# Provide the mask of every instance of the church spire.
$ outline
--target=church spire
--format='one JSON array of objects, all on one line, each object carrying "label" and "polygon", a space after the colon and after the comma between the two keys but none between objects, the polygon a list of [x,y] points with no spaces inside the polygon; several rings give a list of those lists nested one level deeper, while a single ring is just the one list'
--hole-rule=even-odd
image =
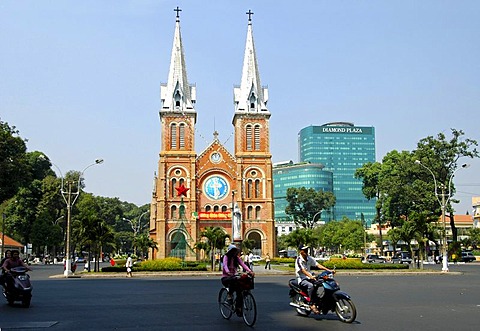
[{"label": "church spire", "polygon": [[176,13],[176,22],[173,42],[168,79],[167,83],[161,85],[161,94],[162,108],[161,112],[175,111],[179,111],[183,113],[190,112],[195,112],[194,106],[196,101],[196,90],[195,86],[188,83],[186,66],[184,53],[180,29],[180,19],[179,14],[182,10],[178,7],[174,10]]},{"label": "church spire", "polygon": [[234,88],[234,93],[235,113],[259,113],[268,114],[267,104],[268,98],[268,88],[261,86],[260,76],[258,66],[255,48],[253,39],[252,18],[253,13],[250,9],[246,14],[248,15],[248,22],[246,43],[244,57],[241,82],[240,86]]}]

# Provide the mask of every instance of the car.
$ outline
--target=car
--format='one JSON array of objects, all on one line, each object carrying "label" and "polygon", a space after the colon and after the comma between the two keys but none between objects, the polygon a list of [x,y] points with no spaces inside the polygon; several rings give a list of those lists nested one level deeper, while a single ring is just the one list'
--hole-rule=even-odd
[{"label": "car", "polygon": [[252,260],[253,262],[257,262],[263,260],[261,256],[257,255],[253,255]]},{"label": "car", "polygon": [[468,252],[464,251],[466,252],[461,252],[461,261],[464,262],[471,262],[476,261],[476,257],[474,256],[472,252]]},{"label": "car", "polygon": [[392,263],[399,263],[401,264],[406,263],[410,264],[412,263],[412,259],[410,253],[405,251],[401,251],[403,252],[398,252],[391,258]]},{"label": "car", "polygon": [[364,263],[385,263],[386,261],[387,260],[383,257],[376,254],[368,254],[363,260]]}]

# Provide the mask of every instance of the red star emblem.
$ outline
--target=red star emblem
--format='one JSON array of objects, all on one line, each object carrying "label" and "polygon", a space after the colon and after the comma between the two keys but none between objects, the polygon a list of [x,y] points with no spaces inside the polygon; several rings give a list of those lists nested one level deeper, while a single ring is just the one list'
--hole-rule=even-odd
[{"label": "red star emblem", "polygon": [[177,196],[185,196],[185,197],[187,196],[187,192],[189,189],[190,188],[186,188],[183,184],[180,186],[175,188],[177,191]]}]

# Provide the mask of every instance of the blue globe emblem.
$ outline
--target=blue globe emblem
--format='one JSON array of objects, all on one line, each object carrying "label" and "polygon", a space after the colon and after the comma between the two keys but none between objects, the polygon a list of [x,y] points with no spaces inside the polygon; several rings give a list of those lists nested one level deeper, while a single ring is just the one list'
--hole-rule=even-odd
[{"label": "blue globe emblem", "polygon": [[209,178],[205,181],[204,188],[204,192],[210,199],[217,200],[223,199],[227,194],[229,189],[227,181],[223,178],[219,176],[213,176]]}]

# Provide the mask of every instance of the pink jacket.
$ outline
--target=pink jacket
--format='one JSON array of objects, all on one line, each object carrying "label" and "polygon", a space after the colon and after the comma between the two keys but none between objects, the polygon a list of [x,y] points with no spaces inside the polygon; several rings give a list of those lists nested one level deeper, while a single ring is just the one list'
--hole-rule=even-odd
[{"label": "pink jacket", "polygon": [[[228,257],[225,255],[223,258],[223,265],[222,272],[223,270],[222,277],[232,276],[234,275],[238,272],[237,271],[234,266],[234,261],[232,258],[231,264],[227,266],[228,262]],[[239,265],[246,270],[246,271],[251,272],[251,271],[248,266],[246,266],[244,262],[237,255],[237,260]]]}]

